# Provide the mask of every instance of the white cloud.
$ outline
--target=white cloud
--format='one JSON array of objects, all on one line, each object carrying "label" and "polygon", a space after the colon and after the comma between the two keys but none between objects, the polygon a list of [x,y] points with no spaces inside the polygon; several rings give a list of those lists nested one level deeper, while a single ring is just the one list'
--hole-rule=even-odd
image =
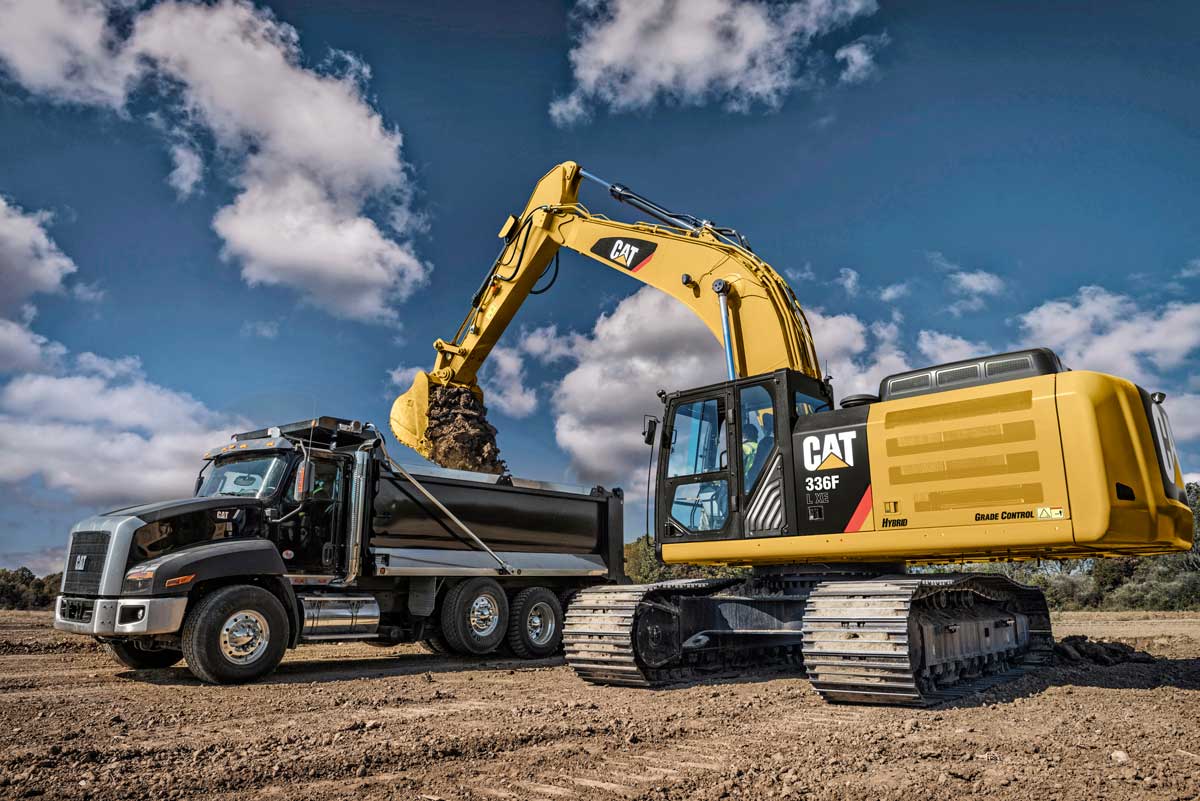
[{"label": "white cloud", "polygon": [[388,378],[390,385],[406,390],[409,388],[416,377],[424,368],[413,366],[400,366],[388,371]]},{"label": "white cloud", "polygon": [[77,269],[73,261],[62,252],[48,234],[45,227],[53,217],[47,212],[25,212],[0,196],[0,279],[0,315],[18,310],[34,293],[58,293],[64,289],[63,279]]},{"label": "white cloud", "polygon": [[520,350],[497,345],[492,350],[483,368],[480,378],[480,384],[484,392],[485,401],[489,408],[494,408],[506,415],[517,419],[528,417],[536,410],[538,403],[537,395],[532,389],[526,386],[526,375],[523,359]]},{"label": "white cloud", "polygon": [[628,489],[642,486],[649,451],[641,436],[642,415],[662,416],[662,406],[655,393],[660,388],[670,391],[697,387],[725,379],[722,350],[707,328],[684,306],[665,294],[647,286],[621,302],[610,314],[601,315],[590,332],[575,338],[572,357],[575,363],[554,390],[555,434],[558,445],[569,455],[572,471],[582,481],[625,485]]},{"label": "white cloud", "polygon": [[80,281],[72,284],[71,289],[71,295],[76,299],[88,303],[98,303],[104,300],[107,293],[96,283],[87,283]]},{"label": "white cloud", "polygon": [[777,108],[788,91],[810,79],[802,75],[803,56],[813,39],[878,9],[874,0],[800,0],[796,2],[770,3],[753,0],[694,0],[684,3],[668,0],[584,0],[576,6],[577,38],[569,54],[574,84],[572,91],[551,103],[550,116],[559,126],[587,120],[593,107],[604,106],[617,113],[643,109],[660,102],[695,106],[716,103],[734,111],[746,111],[755,105]]},{"label": "white cloud", "polygon": [[265,339],[275,339],[279,333],[279,322],[275,320],[248,320],[242,323],[240,331],[241,337],[257,337]]},{"label": "white cloud", "polygon": [[949,276],[952,290],[960,293],[973,296],[984,295],[999,295],[1003,290],[1005,285],[1003,280],[995,274],[982,270],[953,272]]},{"label": "white cloud", "polygon": [[887,375],[907,370],[910,366],[907,357],[899,345],[899,326],[894,322],[875,322],[868,325],[852,314],[825,314],[817,310],[807,310],[807,315],[823,371],[832,377],[836,396],[839,400],[849,395],[866,393],[877,394],[880,380]]},{"label": "white cloud", "polygon": [[910,290],[909,286],[906,282],[902,282],[883,287],[880,291],[879,296],[882,301],[886,303],[892,303],[908,295]]},{"label": "white cloud", "polygon": [[101,356],[91,352],[85,352],[78,355],[75,360],[76,367],[79,372],[98,376],[107,380],[130,377],[142,377],[142,363],[140,358],[136,356],[127,356],[114,359]]},{"label": "white cloud", "polygon": [[160,92],[177,123],[165,122],[157,111],[155,125],[167,133],[175,166],[168,180],[182,197],[193,191],[204,171],[203,161],[191,142],[192,133],[206,131],[215,140],[217,152],[237,165],[235,201],[218,212],[212,224],[225,243],[224,255],[240,262],[247,283],[286,287],[299,292],[303,299],[338,316],[377,322],[396,321],[391,304],[407,297],[429,272],[405,237],[420,229],[424,221],[409,208],[412,185],[400,154],[401,134],[387,126],[366,98],[363,85],[370,71],[355,57],[337,51],[320,71],[304,67],[296,30],[245,0],[220,0],[212,5],[168,0],[143,10],[122,0],[130,34],[122,42],[99,5],[75,0],[10,0],[6,23],[14,18],[31,28],[6,24],[0,36],[0,59],[26,88],[54,99],[93,103],[123,110],[133,88],[141,86]]},{"label": "white cloud", "polygon": [[174,188],[181,199],[187,198],[193,193],[203,176],[204,168],[203,160],[195,148],[185,144],[176,144],[171,147],[170,155],[174,166],[167,179],[169,184]]},{"label": "white cloud", "polygon": [[837,277],[834,282],[841,286],[846,293],[851,296],[856,296],[859,289],[860,278],[859,274],[856,270],[849,268],[841,268]]},{"label": "white cloud", "polygon": [[573,353],[576,335],[561,335],[556,325],[547,325],[523,333],[520,340],[520,350],[545,364],[551,364],[570,357]]},{"label": "white cloud", "polygon": [[853,42],[838,49],[835,53],[835,59],[844,65],[839,81],[850,84],[861,83],[873,77],[878,71],[876,60],[879,51],[889,43],[889,37],[886,33],[873,36],[864,36]]},{"label": "white cloud", "polygon": [[66,347],[32,331],[25,325],[9,320],[0,318],[0,374],[15,372],[41,372],[55,369],[66,352]]},{"label": "white cloud", "polygon": [[1194,472],[1192,473],[1185,473],[1184,476],[1185,484],[1196,483],[1200,483],[1200,472]]},{"label": "white cloud", "polygon": [[1180,272],[1177,277],[1186,279],[1200,277],[1200,258],[1195,258],[1190,260]]},{"label": "white cloud", "polygon": [[37,441],[38,448],[0,450],[0,482],[15,483],[37,477],[49,487],[68,492],[75,500],[91,503],[113,504],[190,495],[202,452],[223,441],[236,429],[249,426],[245,421],[214,412],[190,396],[150,382],[140,376],[140,362],[129,357],[115,360],[82,353],[77,361],[81,367],[104,374],[24,375],[14,378],[0,392],[0,442]]},{"label": "white cloud", "polygon": [[987,297],[999,295],[1005,289],[1005,283],[998,275],[982,270],[966,270],[939,251],[930,251],[925,254],[928,262],[935,268],[949,273],[948,277],[950,290],[960,298],[948,306],[947,310],[954,316],[960,316],[964,313],[979,311],[985,307]]},{"label": "white cloud", "polygon": [[1072,297],[1046,302],[1020,316],[1021,338],[1025,345],[1051,347],[1071,367],[1118,375],[1140,383],[1157,380],[1161,372],[1181,367],[1200,346],[1200,302],[1185,303],[1173,302],[1154,309],[1143,308],[1133,299],[1096,286],[1084,286]]},{"label": "white cloud", "polygon": [[979,357],[992,352],[987,343],[973,342],[959,336],[935,331],[923,330],[918,333],[917,348],[930,364],[939,364]]},{"label": "white cloud", "polygon": [[786,268],[784,272],[789,281],[796,282],[816,280],[816,275],[812,268],[811,263],[806,262],[801,269],[793,268]]},{"label": "white cloud", "polygon": [[30,91],[43,94],[56,101],[92,104],[121,108],[124,104],[127,84],[136,70],[134,59],[120,51],[108,19],[111,9],[122,4],[121,0],[0,0],[0,17],[5,21],[0,27],[0,68]]}]

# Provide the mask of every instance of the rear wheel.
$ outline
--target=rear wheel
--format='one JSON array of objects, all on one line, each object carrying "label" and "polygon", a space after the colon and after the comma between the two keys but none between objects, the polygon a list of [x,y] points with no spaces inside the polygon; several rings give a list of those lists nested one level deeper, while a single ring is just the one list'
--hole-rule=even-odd
[{"label": "rear wheel", "polygon": [[182,633],[183,654],[191,671],[202,681],[215,684],[236,684],[254,681],[272,672],[282,660],[289,638],[289,624],[284,608],[277,598],[265,589],[247,584],[222,588],[205,597],[188,613]]},{"label": "rear wheel", "polygon": [[441,616],[441,630],[447,644],[454,652],[466,655],[485,655],[495,650],[505,637],[509,613],[507,598],[499,584],[493,579],[480,577],[465,581],[450,589],[444,598]]},{"label": "rear wheel", "polygon": [[183,657],[181,650],[164,648],[152,649],[143,649],[135,643],[126,641],[112,641],[104,643],[105,650],[115,661],[124,666],[136,670],[162,669],[176,665]]},{"label": "rear wheel", "polygon": [[435,634],[420,640],[420,644],[428,653],[442,655],[451,653],[451,648],[443,637],[439,634]]},{"label": "rear wheel", "polygon": [[563,613],[558,598],[550,591],[541,587],[532,587],[520,591],[512,601],[508,627],[507,641],[513,652],[523,658],[543,658],[560,651],[562,641]]}]

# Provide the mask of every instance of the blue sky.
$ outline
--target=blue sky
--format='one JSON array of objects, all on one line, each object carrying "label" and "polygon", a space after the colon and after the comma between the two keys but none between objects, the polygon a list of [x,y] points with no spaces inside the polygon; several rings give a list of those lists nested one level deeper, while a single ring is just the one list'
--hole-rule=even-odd
[{"label": "blue sky", "polygon": [[[397,388],[388,376],[432,364],[431,340],[452,335],[499,244],[494,233],[546,169],[567,158],[672,207],[739,228],[790,282],[813,317],[817,347],[841,394],[864,390],[895,369],[1028,344],[1052,345],[1076,368],[1101,369],[1164,391],[1187,470],[1200,471],[1200,97],[1200,9],[1194,4],[998,3],[698,0],[684,14],[650,3],[482,3],[234,3],[8,0],[0,43],[0,430],[0,565],[50,566],[71,522],[93,510],[131,500],[188,492],[201,449],[237,428],[327,413],[384,422]],[[623,277],[568,254],[557,287],[526,304],[484,381],[510,469],[528,477],[623,485],[639,496],[645,456],[638,434],[656,387],[680,388],[721,374],[720,350],[690,318]],[[593,209],[629,220],[630,213],[594,192],[583,198]],[[630,532],[635,534],[642,508],[631,502]]]}]

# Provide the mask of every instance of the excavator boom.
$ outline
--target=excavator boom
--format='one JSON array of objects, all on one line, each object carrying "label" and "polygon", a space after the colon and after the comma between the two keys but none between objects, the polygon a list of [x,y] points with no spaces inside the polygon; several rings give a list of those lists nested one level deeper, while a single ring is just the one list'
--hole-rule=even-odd
[{"label": "excavator boom", "polygon": [[[444,395],[470,404],[467,392],[480,404],[483,397],[476,374],[511,321],[564,247],[667,293],[689,308],[724,346],[731,379],[788,367],[819,380],[820,371],[807,321],[790,287],[776,271],[754,254],[736,233],[686,215],[672,213],[622,186],[601,181],[570,161],[556,166],[538,182],[521,216],[509,216],[498,234],[505,240],[499,256],[472,299],[471,308],[452,340],[436,340],[434,369],[417,374],[411,387],[394,402],[390,421],[398,440],[431,459],[440,455],[429,435],[430,414]],[[611,195],[658,220],[654,223],[624,223],[593,214],[577,201],[581,183],[586,178],[606,186]],[[438,387],[458,390],[449,396]]]}]

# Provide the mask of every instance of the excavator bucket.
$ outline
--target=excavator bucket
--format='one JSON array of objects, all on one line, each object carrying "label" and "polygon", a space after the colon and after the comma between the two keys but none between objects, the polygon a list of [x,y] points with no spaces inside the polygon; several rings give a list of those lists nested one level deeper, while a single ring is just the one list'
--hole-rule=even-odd
[{"label": "excavator bucket", "polygon": [[476,384],[441,383],[428,373],[420,372],[415,376],[412,386],[394,401],[390,417],[391,428],[399,441],[441,467],[498,474],[505,472],[505,463],[500,460],[495,428],[487,422],[482,389]]},{"label": "excavator bucket", "polygon": [[430,389],[430,375],[423,370],[416,374],[411,387],[394,401],[390,414],[390,423],[393,433],[401,444],[413,449],[426,458],[430,458],[432,451],[432,444],[427,435],[429,423]]}]

